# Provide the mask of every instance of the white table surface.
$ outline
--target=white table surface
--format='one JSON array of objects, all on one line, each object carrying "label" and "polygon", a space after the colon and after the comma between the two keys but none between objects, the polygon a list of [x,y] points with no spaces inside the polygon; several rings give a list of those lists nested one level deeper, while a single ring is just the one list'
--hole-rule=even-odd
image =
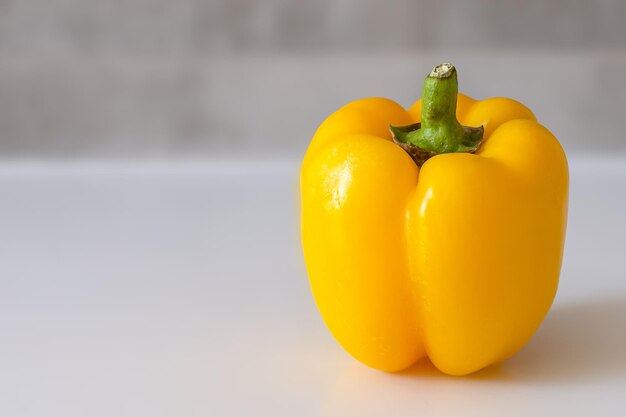
[{"label": "white table surface", "polygon": [[300,250],[298,226],[297,162],[287,160],[257,161],[93,162],[7,162],[0,164],[0,416],[117,416],[372,416],[376,415],[425,416],[485,416],[624,415],[626,407],[626,231],[626,159],[572,159],[570,218],[563,271],[556,303],[534,339],[513,359],[467,378],[447,377],[426,363],[398,376],[371,370],[351,359],[332,339],[320,319],[310,293]]}]

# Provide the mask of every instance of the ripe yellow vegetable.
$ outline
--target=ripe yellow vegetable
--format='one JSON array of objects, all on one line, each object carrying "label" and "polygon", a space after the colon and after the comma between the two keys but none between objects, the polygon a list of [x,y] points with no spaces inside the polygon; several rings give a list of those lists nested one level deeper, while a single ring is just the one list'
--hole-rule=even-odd
[{"label": "ripe yellow vegetable", "polygon": [[352,356],[367,365],[385,371],[400,371],[427,355],[438,369],[453,376],[467,374],[512,356],[531,338],[550,308],[557,289],[567,219],[568,171],[565,154],[556,138],[536,121],[531,111],[512,99],[498,98],[476,101],[457,92],[456,69],[450,64],[440,64],[426,78],[423,96],[407,111],[391,100],[376,98],[360,99],[337,110],[320,126],[309,147],[301,168],[302,238],[306,264],[314,297],[324,320],[334,337]]}]

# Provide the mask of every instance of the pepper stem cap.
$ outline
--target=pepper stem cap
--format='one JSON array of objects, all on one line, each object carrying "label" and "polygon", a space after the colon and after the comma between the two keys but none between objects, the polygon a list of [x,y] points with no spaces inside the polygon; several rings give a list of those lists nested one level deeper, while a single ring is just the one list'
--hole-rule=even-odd
[{"label": "pepper stem cap", "polygon": [[409,153],[419,166],[432,156],[444,153],[464,152],[471,153],[476,151],[482,142],[484,131],[484,127],[469,127],[461,125],[456,117],[458,84],[456,67],[449,63],[443,63],[434,67],[425,79],[423,88],[422,99],[421,122],[405,126],[389,126],[394,141]]}]

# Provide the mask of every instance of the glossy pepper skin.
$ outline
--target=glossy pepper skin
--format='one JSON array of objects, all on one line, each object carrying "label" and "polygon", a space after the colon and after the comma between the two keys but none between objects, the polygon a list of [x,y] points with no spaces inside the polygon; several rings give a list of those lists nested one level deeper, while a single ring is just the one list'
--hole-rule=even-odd
[{"label": "glossy pepper skin", "polygon": [[380,98],[359,99],[339,109],[321,124],[310,144],[301,168],[301,228],[304,254],[313,294],[324,321],[337,341],[356,359],[373,368],[392,372],[405,369],[427,355],[439,370],[452,375],[465,375],[512,356],[530,339],[549,310],[557,290],[567,218],[568,172],[566,157],[557,139],[537,121],[531,110],[509,98],[494,98],[478,101],[458,93],[456,116],[464,126],[484,126],[483,142],[475,153],[441,153],[429,159],[419,168],[406,151],[392,141],[388,125],[408,125],[420,121],[421,100],[406,110],[392,100]]}]

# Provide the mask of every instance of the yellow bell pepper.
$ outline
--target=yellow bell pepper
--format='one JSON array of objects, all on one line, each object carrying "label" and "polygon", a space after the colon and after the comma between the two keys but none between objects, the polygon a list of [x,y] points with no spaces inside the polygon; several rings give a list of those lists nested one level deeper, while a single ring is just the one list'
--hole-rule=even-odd
[{"label": "yellow bell pepper", "polygon": [[354,358],[371,367],[390,372],[402,370],[427,356],[438,369],[450,375],[465,375],[512,356],[532,337],[552,304],[557,289],[567,220],[568,168],[564,151],[554,136],[536,120],[530,109],[509,98],[491,98],[479,102],[457,92],[457,74],[452,64],[440,64],[426,78],[422,97],[408,111],[393,101],[381,98],[368,98],[352,102],[336,111],[318,128],[304,159],[301,171],[301,230],[305,260],[314,297],[324,320],[334,337]]}]

